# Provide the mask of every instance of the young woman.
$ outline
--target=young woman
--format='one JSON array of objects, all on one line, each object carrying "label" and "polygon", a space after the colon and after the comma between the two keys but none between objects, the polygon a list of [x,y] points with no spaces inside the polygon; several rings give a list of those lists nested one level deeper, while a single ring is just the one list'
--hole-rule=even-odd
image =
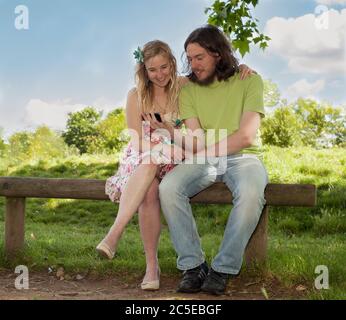
[{"label": "young woman", "polygon": [[[171,143],[171,138],[155,129],[166,129],[170,132],[179,125],[178,112],[178,97],[180,89],[189,79],[177,76],[177,69],[176,60],[167,44],[157,40],[146,43],[142,50],[138,49],[135,54],[137,60],[136,81],[136,87],[128,93],[126,109],[126,116],[131,138],[122,158],[117,173],[108,179],[106,185],[106,192],[112,201],[119,201],[119,210],[114,223],[106,236],[99,244],[96,249],[101,256],[112,259],[115,253],[118,242],[126,226],[135,213],[138,212],[140,229],[146,260],[146,272],[140,287],[144,290],[159,290],[159,266],[157,252],[161,228],[160,217],[160,205],[158,191],[159,184],[164,175],[172,169],[176,163],[183,159],[183,152],[180,147]],[[242,76],[251,74],[251,69],[243,65]],[[155,113],[160,113],[160,119]]]}]

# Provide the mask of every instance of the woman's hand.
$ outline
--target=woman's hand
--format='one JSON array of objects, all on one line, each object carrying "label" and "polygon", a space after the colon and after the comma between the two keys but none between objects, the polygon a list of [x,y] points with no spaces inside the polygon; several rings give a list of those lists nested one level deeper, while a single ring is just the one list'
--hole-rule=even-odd
[{"label": "woman's hand", "polygon": [[171,159],[175,164],[180,163],[181,163],[184,158],[184,150],[178,146],[173,144],[169,145],[167,144],[163,144],[162,151],[163,155],[168,159]]},{"label": "woman's hand", "polygon": [[146,113],[148,114],[142,113],[142,119],[145,121],[151,122],[150,123],[151,128],[155,130],[156,129],[163,128],[163,124],[161,122],[157,121],[156,117],[155,117],[154,113]]},{"label": "woman's hand", "polygon": [[145,114],[143,112],[142,117],[144,121],[149,121],[150,123],[150,127],[155,130],[158,129],[164,129],[168,131],[170,133],[171,137],[173,137],[174,127],[171,123],[166,121],[160,122],[157,120],[154,114],[155,113],[151,113]]},{"label": "woman's hand", "polygon": [[240,66],[239,64],[240,79],[242,80],[246,79],[246,78],[251,76],[253,74],[257,74],[257,72],[248,67],[246,64],[241,64]]}]

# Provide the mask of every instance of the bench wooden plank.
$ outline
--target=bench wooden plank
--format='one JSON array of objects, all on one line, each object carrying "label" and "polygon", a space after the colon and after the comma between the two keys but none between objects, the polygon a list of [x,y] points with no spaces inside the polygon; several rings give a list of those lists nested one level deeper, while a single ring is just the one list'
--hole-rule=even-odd
[{"label": "bench wooden plank", "polygon": [[12,255],[19,251],[23,249],[24,243],[24,233],[25,211],[25,198],[6,198],[6,206],[5,229],[5,251],[7,255]]},{"label": "bench wooden plank", "polygon": [[251,237],[248,242],[244,255],[245,261],[247,266],[251,266],[254,262],[261,263],[265,262],[267,254],[268,229],[269,212],[267,204],[263,209],[260,219]]},{"label": "bench wooden plank", "polygon": [[[108,200],[108,196],[104,192],[105,181],[93,179],[58,179],[36,178],[4,177],[0,177],[0,196],[12,197],[55,198],[102,200]],[[316,205],[316,186],[308,184],[268,184],[265,192],[266,204],[272,206],[309,206],[311,207]],[[232,201],[232,195],[223,182],[218,182],[191,198],[191,203],[222,204],[230,204]]]},{"label": "bench wooden plank", "polygon": [[[5,247],[5,251],[9,256],[13,255],[24,247],[24,228],[25,206],[25,198],[56,198],[77,199],[100,200],[108,200],[108,196],[104,192],[105,181],[92,179],[65,179],[10,177],[0,177],[0,196],[6,196]],[[266,205],[263,210],[261,217],[258,224],[247,245],[245,252],[245,259],[247,266],[255,262],[265,262],[267,249],[267,239],[268,217],[269,213],[268,206],[316,206],[316,186],[307,184],[268,184],[265,191]],[[224,183],[218,182],[191,198],[191,203],[216,204],[230,204],[232,201],[232,195]]]},{"label": "bench wooden plank", "polygon": [[[265,191],[266,204],[272,206],[293,206],[312,207],[316,205],[317,193],[315,185],[305,184],[268,184]],[[190,199],[192,203],[221,204],[231,203],[232,199],[232,194],[224,183],[218,182],[207,188]]]}]

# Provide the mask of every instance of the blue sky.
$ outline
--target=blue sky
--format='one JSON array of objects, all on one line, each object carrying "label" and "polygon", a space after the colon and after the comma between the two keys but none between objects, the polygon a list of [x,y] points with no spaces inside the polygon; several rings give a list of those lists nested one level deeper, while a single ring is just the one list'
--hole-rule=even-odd
[{"label": "blue sky", "polygon": [[[133,76],[135,64],[132,53],[135,48],[153,39],[165,40],[172,48],[179,62],[185,39],[192,30],[206,23],[207,18],[203,11],[213,0],[96,0],[34,0],[28,1],[0,0],[0,124],[6,136],[18,130],[30,130],[41,124],[46,124],[55,129],[64,129],[67,112],[79,110],[88,105],[93,105],[106,112],[118,106],[124,106],[127,92],[134,84]],[[346,56],[346,0],[260,0],[253,14],[260,20],[260,28],[272,37],[269,49],[263,52],[254,48],[248,56],[241,60],[256,70],[266,79],[270,79],[279,85],[281,93],[291,101],[299,96],[312,97],[321,101],[326,100],[335,105],[346,104],[345,92]],[[29,30],[19,30],[15,29],[15,7],[24,4],[29,11]],[[326,12],[324,20],[328,22],[325,29],[317,30],[315,23],[319,16],[315,11],[321,4]]]}]

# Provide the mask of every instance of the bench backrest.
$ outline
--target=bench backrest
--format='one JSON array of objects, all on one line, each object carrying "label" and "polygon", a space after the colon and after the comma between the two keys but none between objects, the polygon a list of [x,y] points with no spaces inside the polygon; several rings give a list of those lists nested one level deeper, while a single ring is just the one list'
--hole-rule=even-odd
[{"label": "bench backrest", "polygon": [[[101,200],[107,200],[108,196],[105,193],[105,181],[93,179],[62,179],[40,178],[8,177],[0,177],[0,196],[19,198],[55,198],[78,199]],[[306,206],[310,207],[316,205],[316,186],[309,184],[268,184],[265,191],[266,204],[272,206]],[[230,204],[232,201],[232,195],[224,183],[218,182],[191,198],[191,203]]]}]

